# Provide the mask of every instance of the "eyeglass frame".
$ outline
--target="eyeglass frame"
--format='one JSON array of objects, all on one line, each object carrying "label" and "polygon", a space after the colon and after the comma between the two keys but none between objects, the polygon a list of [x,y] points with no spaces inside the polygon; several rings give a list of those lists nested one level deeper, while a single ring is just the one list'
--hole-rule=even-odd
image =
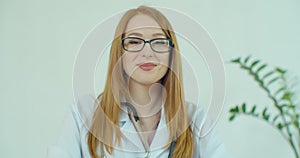
[{"label": "eyeglass frame", "polygon": [[[165,53],[170,52],[170,50],[166,51],[157,51],[154,49],[153,48],[151,42],[155,40],[168,40],[169,44],[169,46],[171,49],[172,51],[172,49],[174,46],[174,45],[173,41],[169,38],[155,38],[148,40],[143,39],[138,37],[125,37],[121,39],[122,43],[122,47],[125,51],[132,52],[139,52],[144,49],[146,43],[149,43],[150,46],[153,51],[159,53]],[[138,39],[143,41],[144,43],[140,50],[135,51],[131,51],[125,48],[124,45],[124,40],[126,40],[127,39]]]}]

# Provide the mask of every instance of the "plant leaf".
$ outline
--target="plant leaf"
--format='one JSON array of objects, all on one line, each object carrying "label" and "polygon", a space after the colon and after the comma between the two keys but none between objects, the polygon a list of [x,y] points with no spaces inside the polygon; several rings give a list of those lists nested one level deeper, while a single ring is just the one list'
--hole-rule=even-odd
[{"label": "plant leaf", "polygon": [[297,107],[294,105],[290,104],[288,107],[292,109],[295,109]]},{"label": "plant leaf", "polygon": [[294,123],[295,122],[286,122],[288,123],[284,124],[284,126],[288,126]]},{"label": "plant leaf", "polygon": [[245,58],[244,63],[247,64],[247,63],[251,57],[251,55],[249,55],[249,56]]},{"label": "plant leaf", "polygon": [[279,114],[277,115],[273,118],[272,122],[275,123],[275,121],[281,116]]},{"label": "plant leaf", "polygon": [[274,71],[271,71],[269,72],[262,77],[262,80],[266,79],[266,78],[275,73]]},{"label": "plant leaf", "polygon": [[236,63],[240,63],[240,58],[235,59],[231,60],[231,62]]},{"label": "plant leaf", "polygon": [[267,114],[267,107],[265,107],[262,113],[263,119],[267,120],[268,121],[270,116],[271,115]]},{"label": "plant leaf", "polygon": [[246,113],[246,104],[244,102],[242,105],[242,112],[245,113]]},{"label": "plant leaf", "polygon": [[278,72],[281,74],[285,74],[287,71],[277,67],[276,70]]},{"label": "plant leaf", "polygon": [[263,118],[268,121],[270,117],[269,113],[268,115],[267,115]]},{"label": "plant leaf", "polygon": [[288,104],[281,104],[280,107],[283,108],[288,106]]},{"label": "plant leaf", "polygon": [[239,111],[239,110],[238,106],[235,107],[230,109],[230,112],[233,113],[238,113]]},{"label": "plant leaf", "polygon": [[233,116],[230,116],[229,121],[233,121],[235,117],[235,115],[231,115]]},{"label": "plant leaf", "polygon": [[250,70],[251,69],[246,66],[242,65],[241,64],[241,68],[246,70]]},{"label": "plant leaf", "polygon": [[267,85],[269,86],[270,85],[279,79],[280,79],[280,77],[276,77],[274,78],[270,81],[269,81]]},{"label": "plant leaf", "polygon": [[255,114],[256,106],[253,106],[251,112],[251,114]]},{"label": "plant leaf", "polygon": [[259,67],[256,71],[256,73],[258,73],[262,70],[267,67],[267,64],[263,64],[263,65]]},{"label": "plant leaf", "polygon": [[280,131],[283,127],[284,126],[280,123],[279,124],[278,122],[277,127]]},{"label": "plant leaf", "polygon": [[250,68],[252,68],[260,62],[260,60],[258,60],[254,61],[251,65]]},{"label": "plant leaf", "polygon": [[278,95],[278,94],[286,89],[285,85],[284,87],[279,88],[274,94],[274,96]]},{"label": "plant leaf", "polygon": [[262,113],[263,116],[266,115],[267,109],[267,107],[265,107]]},{"label": "plant leaf", "polygon": [[299,123],[296,119],[293,123],[295,127],[296,125],[296,128],[299,128]]},{"label": "plant leaf", "polygon": [[284,100],[289,100],[287,101],[291,100],[291,93],[290,92],[286,92],[286,94],[285,92],[281,99]]}]

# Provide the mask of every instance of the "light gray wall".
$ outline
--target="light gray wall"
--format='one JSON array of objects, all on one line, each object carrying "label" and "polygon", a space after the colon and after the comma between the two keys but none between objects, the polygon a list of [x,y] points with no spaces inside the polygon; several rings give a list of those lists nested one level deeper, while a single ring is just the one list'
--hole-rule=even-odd
[{"label": "light gray wall", "polygon": [[[218,1],[214,0],[184,1],[165,0],[161,1],[119,1],[115,0],[102,2],[98,1],[60,1],[56,0],[48,1],[31,0],[23,1],[0,0],[0,7],[0,90],[0,122],[1,126],[0,139],[0,149],[1,157],[25,157],[36,158],[45,157],[47,146],[54,143],[57,138],[69,105],[73,103],[72,75],[74,62],[80,45],[89,31],[97,24],[117,12],[143,4],[160,6],[174,9],[185,13],[203,26],[210,34],[219,49],[225,63],[227,93],[224,110],[218,123],[217,128],[228,149],[235,158],[293,157],[293,153],[285,141],[278,132],[263,122],[247,117],[241,117],[232,123],[228,122],[228,109],[233,106],[244,101],[265,105],[271,103],[250,77],[236,66],[226,63],[230,59],[251,54],[255,57],[260,58],[272,65],[277,65],[287,69],[295,76],[300,76],[298,69],[300,65],[299,61],[300,53],[299,41],[300,33],[300,0],[281,1],[273,0]],[[204,92],[203,103],[208,102],[209,94]],[[187,46],[182,46],[183,51],[193,51]],[[101,83],[97,83],[97,91],[101,91]],[[200,59],[192,58],[192,63],[196,63]]]}]

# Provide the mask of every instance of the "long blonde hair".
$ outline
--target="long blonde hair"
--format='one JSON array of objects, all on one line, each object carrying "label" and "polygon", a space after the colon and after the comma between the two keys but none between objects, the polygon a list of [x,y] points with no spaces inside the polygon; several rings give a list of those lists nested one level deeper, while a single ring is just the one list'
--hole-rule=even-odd
[{"label": "long blonde hair", "polygon": [[[184,97],[183,88],[181,61],[178,49],[177,41],[171,25],[164,15],[154,8],[143,6],[141,6],[135,9],[132,9],[126,12],[121,19],[116,29],[115,35],[110,52],[110,55],[108,73],[105,88],[102,94],[98,95],[99,105],[94,113],[91,127],[89,132],[87,141],[90,153],[93,158],[103,157],[104,146],[109,155],[113,153],[114,140],[118,146],[121,142],[121,132],[119,126],[119,113],[121,110],[119,105],[120,103],[120,98],[122,94],[126,94],[126,86],[123,71],[122,64],[118,64],[118,61],[122,55],[123,52],[121,44],[121,39],[124,34],[128,21],[134,16],[138,14],[142,14],[150,16],[152,18],[160,25],[166,36],[172,40],[174,44],[170,57],[170,67],[164,78],[163,76],[161,83],[165,86],[167,97],[164,105],[165,113],[165,119],[170,132],[169,142],[171,142],[173,138],[177,138],[175,148],[173,154],[173,158],[190,158],[193,156],[194,148],[194,142],[192,136],[192,132],[187,120],[186,105]],[[98,155],[97,149],[100,149],[102,155]],[[113,74],[119,75],[116,78]],[[169,144],[164,148],[168,148],[170,144]],[[111,84],[113,83],[121,83],[119,84]]]}]

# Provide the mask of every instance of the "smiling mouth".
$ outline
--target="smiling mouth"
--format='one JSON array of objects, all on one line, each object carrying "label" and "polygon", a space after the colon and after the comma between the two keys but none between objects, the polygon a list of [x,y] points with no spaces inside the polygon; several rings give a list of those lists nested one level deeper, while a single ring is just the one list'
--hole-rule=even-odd
[{"label": "smiling mouth", "polygon": [[156,64],[152,63],[145,63],[137,65],[140,66],[138,67],[145,71],[149,71],[153,69],[153,68],[157,66]]}]

